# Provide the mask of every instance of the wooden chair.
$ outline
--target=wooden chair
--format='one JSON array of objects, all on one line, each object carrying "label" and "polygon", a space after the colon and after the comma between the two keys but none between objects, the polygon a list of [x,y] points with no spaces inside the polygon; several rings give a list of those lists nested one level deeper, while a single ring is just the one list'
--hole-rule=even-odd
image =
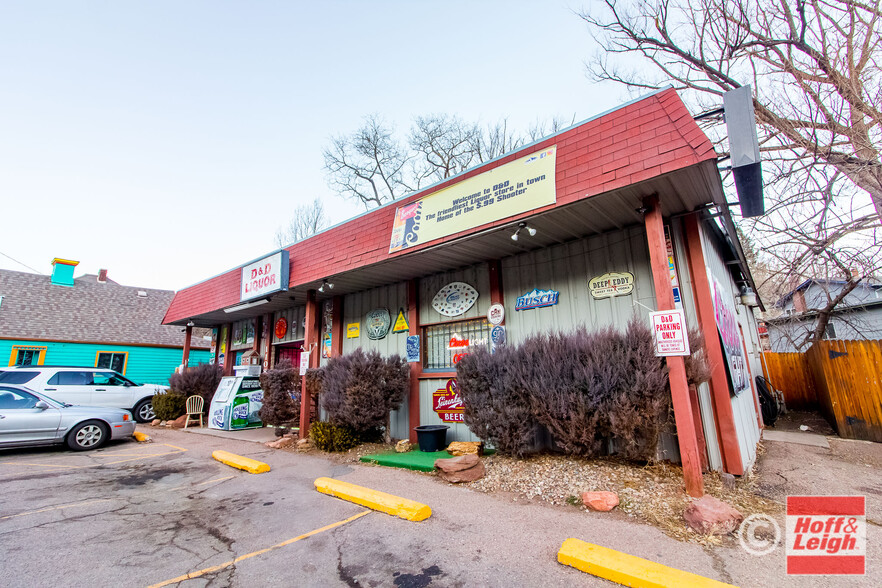
[{"label": "wooden chair", "polygon": [[186,403],[187,418],[185,422],[185,429],[187,428],[190,422],[196,420],[196,416],[197,414],[200,428],[203,427],[203,414],[204,399],[200,396],[194,395],[187,398]]}]

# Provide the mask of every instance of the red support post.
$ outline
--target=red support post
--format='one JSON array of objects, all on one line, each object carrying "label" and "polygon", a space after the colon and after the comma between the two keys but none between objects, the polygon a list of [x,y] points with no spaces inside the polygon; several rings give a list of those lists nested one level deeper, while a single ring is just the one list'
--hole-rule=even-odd
[{"label": "red support post", "polygon": [[[669,378],[678,440],[686,490],[690,496],[699,497],[704,494],[701,464],[683,356],[666,357],[669,370]],[[668,265],[663,221],[658,197],[654,195],[644,198],[643,205],[647,210],[644,217],[657,306],[658,310],[673,310],[675,307]]]},{"label": "red support post", "polygon": [[744,475],[743,464],[738,441],[725,366],[726,362],[719,339],[715,316],[713,298],[702,245],[699,224],[699,213],[694,213],[683,217],[684,232],[687,243],[687,251],[698,320],[705,342],[708,360],[711,368],[711,379],[709,383],[724,471],[736,475]]},{"label": "red support post", "polygon": [[273,315],[272,313],[266,313],[263,317],[263,327],[264,344],[265,346],[263,356],[263,369],[267,370],[271,368],[272,356],[272,342],[274,335],[274,325],[272,321]]},{"label": "red support post", "polygon": [[183,348],[182,363],[182,371],[186,371],[188,367],[193,327],[187,324],[185,332],[185,339]]},{"label": "red support post", "polygon": [[[305,314],[305,333],[302,353],[309,353],[309,368],[318,367],[320,354],[319,344],[317,340],[319,330],[316,323],[319,316],[315,290],[309,289],[307,295]],[[307,438],[309,433],[311,406],[311,398],[306,389],[306,379],[301,377],[301,404],[300,427],[299,435],[301,439]]]},{"label": "red support post", "polygon": [[223,370],[223,376],[231,376],[233,372],[234,359],[235,355],[231,350],[232,340],[232,323],[226,325],[225,350],[225,354]]},{"label": "red support post", "polygon": [[[411,443],[417,443],[417,435],[414,427],[420,426],[420,382],[419,377],[423,371],[421,362],[410,362],[410,387],[408,401],[409,439]],[[407,282],[407,311],[409,331],[408,336],[420,336],[418,286],[418,280],[412,279]]]},{"label": "red support post", "polygon": [[344,334],[343,313],[343,296],[335,295],[332,300],[332,327],[331,357],[336,357],[342,355],[342,351]]}]

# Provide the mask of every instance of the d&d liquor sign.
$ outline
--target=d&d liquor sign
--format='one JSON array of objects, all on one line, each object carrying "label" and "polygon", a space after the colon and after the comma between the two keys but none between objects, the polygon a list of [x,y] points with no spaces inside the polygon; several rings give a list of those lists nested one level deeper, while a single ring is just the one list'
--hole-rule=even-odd
[{"label": "d&d liquor sign", "polygon": [[442,422],[463,422],[464,407],[460,396],[458,392],[458,386],[455,379],[448,380],[446,388],[436,390],[433,394],[433,409],[438,415]]}]

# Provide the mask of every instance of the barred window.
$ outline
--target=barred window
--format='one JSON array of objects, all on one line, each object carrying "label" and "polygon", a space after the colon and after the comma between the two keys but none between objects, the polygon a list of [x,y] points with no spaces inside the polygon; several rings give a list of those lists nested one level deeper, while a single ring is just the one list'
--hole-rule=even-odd
[{"label": "barred window", "polygon": [[490,332],[493,326],[484,318],[428,326],[423,329],[425,346],[424,369],[453,370],[460,354],[467,354],[479,346],[488,347],[490,340]]}]

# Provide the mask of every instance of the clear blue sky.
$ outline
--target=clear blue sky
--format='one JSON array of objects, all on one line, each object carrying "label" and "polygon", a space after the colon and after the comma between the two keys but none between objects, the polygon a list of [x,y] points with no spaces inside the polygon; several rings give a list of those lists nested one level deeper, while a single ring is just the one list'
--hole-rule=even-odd
[{"label": "clear blue sky", "polygon": [[[336,197],[327,186],[320,152],[331,136],[355,131],[365,114],[378,113],[404,131],[415,114],[450,113],[471,121],[493,122],[505,116],[517,129],[557,115],[583,120],[628,99],[622,88],[592,83],[585,75],[584,62],[597,50],[582,21],[572,12],[582,5],[555,1],[318,2],[10,0],[0,5],[0,198],[3,212],[0,252],[46,274],[53,256],[81,261],[77,275],[107,267],[110,278],[128,285],[180,289],[273,250],[273,234],[297,206],[321,196],[335,223],[360,213],[363,207]],[[1,268],[29,271],[24,267],[0,254]]]}]

